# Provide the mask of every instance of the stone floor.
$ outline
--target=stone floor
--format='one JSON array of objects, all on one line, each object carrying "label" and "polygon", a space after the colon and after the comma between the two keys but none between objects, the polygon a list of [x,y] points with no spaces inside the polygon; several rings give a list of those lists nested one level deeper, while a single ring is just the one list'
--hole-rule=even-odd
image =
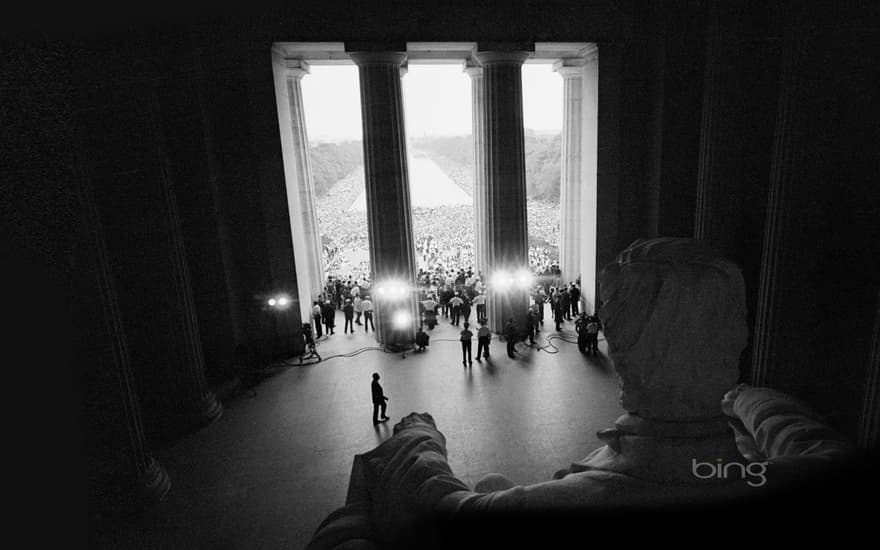
[{"label": "stone floor", "polygon": [[[465,370],[461,363],[457,329],[444,320],[431,333],[431,345],[425,352],[402,355],[368,349],[353,357],[336,356],[377,344],[359,325],[356,335],[337,334],[318,342],[323,361],[315,365],[283,367],[255,388],[256,396],[241,395],[225,402],[225,412],[217,422],[153,454],[171,475],[172,488],[165,501],[148,515],[105,536],[101,546],[117,548],[304,548],[321,519],[344,502],[353,455],[369,450],[391,435],[393,424],[409,411],[430,412],[447,439],[450,466],[458,476],[471,485],[487,472],[500,472],[523,484],[549,479],[553,473],[601,445],[595,434],[601,428],[610,427],[619,413],[617,380],[605,355],[605,342],[600,340],[600,358],[587,358],[575,346],[556,337],[553,324],[547,320],[537,349],[518,344],[517,360],[507,358],[504,343],[493,338],[490,362],[477,363]],[[370,381],[372,372],[379,372],[388,401],[390,421],[375,427],[371,421]],[[566,322],[561,335],[574,340],[573,322]]]}]

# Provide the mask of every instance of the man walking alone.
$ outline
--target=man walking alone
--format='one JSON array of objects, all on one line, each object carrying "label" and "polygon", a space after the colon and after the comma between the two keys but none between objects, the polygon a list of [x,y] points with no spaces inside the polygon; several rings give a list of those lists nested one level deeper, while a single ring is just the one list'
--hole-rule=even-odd
[{"label": "man walking alone", "polygon": [[[373,378],[371,386],[373,407],[373,424],[376,425],[382,422],[389,420],[389,417],[385,415],[388,398],[384,394],[382,387],[379,383],[380,375],[377,373],[373,373],[371,378]],[[378,415],[381,407],[381,420]]]}]

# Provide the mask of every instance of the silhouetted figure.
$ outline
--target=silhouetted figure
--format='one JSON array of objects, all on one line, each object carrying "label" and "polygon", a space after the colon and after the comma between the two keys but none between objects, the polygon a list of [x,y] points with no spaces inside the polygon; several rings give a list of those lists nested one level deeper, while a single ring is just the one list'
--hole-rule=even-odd
[{"label": "silhouetted figure", "polygon": [[315,357],[321,362],[321,358],[316,349],[316,345],[312,333],[311,325],[305,322],[302,326],[302,332],[304,343],[304,353],[300,357],[300,365],[304,359]]},{"label": "silhouetted figure", "polygon": [[564,311],[562,305],[562,301],[561,297],[557,297],[552,303],[555,325],[556,323],[556,331],[561,331],[561,326],[564,321]]},{"label": "silhouetted figure", "polygon": [[345,323],[344,326],[344,333],[347,334],[350,328],[352,335],[354,332],[353,324],[354,312],[354,307],[351,302],[351,299],[346,299],[345,304],[342,309],[344,314]]},{"label": "silhouetted figure", "polygon": [[510,358],[515,358],[515,345],[519,330],[518,324],[511,317],[505,327],[504,332],[507,344],[507,353]]},{"label": "silhouetted figure", "polygon": [[335,334],[335,319],[336,309],[333,305],[331,301],[327,300],[322,308],[322,313],[326,331],[328,335]]},{"label": "silhouetted figure", "polygon": [[491,331],[487,326],[486,320],[482,320],[480,323],[480,327],[477,333],[478,340],[477,359],[479,362],[481,355],[488,360],[489,356],[489,345],[491,338]]},{"label": "silhouetted figure", "polygon": [[561,307],[562,307],[563,315],[566,320],[571,320],[570,311],[570,304],[571,306],[570,296],[567,288],[563,286],[560,293]]},{"label": "silhouetted figure", "polygon": [[417,347],[417,351],[424,351],[429,344],[429,336],[420,326],[415,336],[415,342]]},{"label": "silhouetted figure", "polygon": [[576,318],[579,313],[579,301],[581,296],[581,292],[579,288],[574,284],[576,283],[571,283],[570,290],[569,290],[571,309],[571,315]]},{"label": "silhouetted figure", "polygon": [[460,333],[460,338],[462,350],[462,362],[465,367],[472,365],[472,342],[473,334],[469,329],[469,324],[465,321],[463,330]]},{"label": "silhouetted figure", "polygon": [[535,345],[535,338],[537,331],[539,321],[537,312],[536,307],[530,307],[529,312],[527,316],[527,331],[530,345],[533,346]]},{"label": "silhouetted figure", "polygon": [[588,341],[588,352],[595,356],[598,356],[598,333],[601,327],[598,317],[594,315],[589,317],[586,327]]},{"label": "silhouetted figure", "polygon": [[[382,387],[379,383],[380,375],[377,373],[373,373],[372,376],[373,380],[371,385],[373,408],[373,425],[389,420],[389,417],[385,415],[388,399],[384,394]],[[380,420],[379,413],[381,407],[381,418]]]},{"label": "silhouetted figure", "polygon": [[471,305],[469,299],[465,298],[462,303],[460,307],[461,307],[461,316],[464,321],[466,325],[469,324],[469,319],[471,312]]},{"label": "silhouetted figure", "polygon": [[578,348],[581,353],[586,353],[589,345],[589,337],[587,331],[588,318],[585,313],[581,313],[575,320],[575,329],[578,335],[577,342]]}]

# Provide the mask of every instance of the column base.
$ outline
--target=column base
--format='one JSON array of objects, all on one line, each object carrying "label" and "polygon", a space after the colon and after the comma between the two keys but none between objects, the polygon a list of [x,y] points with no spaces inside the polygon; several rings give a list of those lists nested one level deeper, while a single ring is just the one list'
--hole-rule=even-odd
[{"label": "column base", "polygon": [[208,425],[219,419],[223,412],[222,404],[217,399],[213,392],[209,391],[198,401],[183,414],[179,420],[182,432],[188,432],[195,431]]},{"label": "column base", "polygon": [[171,486],[170,478],[165,469],[153,457],[149,457],[149,462],[146,470],[139,480],[139,485],[144,506],[150,506],[163,500],[169,491]]}]

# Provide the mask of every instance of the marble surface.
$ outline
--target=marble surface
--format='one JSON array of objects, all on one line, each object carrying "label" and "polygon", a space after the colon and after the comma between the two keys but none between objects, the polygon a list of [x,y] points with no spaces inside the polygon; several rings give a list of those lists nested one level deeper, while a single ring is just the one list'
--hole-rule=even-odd
[{"label": "marble surface", "polygon": [[[349,358],[330,356],[376,345],[371,334],[366,337],[361,326],[354,336],[339,333],[318,343],[324,363],[280,369],[256,387],[256,397],[239,396],[226,403],[224,415],[217,423],[153,453],[171,476],[173,486],[165,502],[143,518],[123,525],[103,538],[103,546],[117,548],[303,548],[323,517],[344,503],[354,454],[368,451],[391,434],[393,424],[410,411],[430,412],[446,437],[450,466],[470,486],[488,472],[501,472],[514,481],[525,484],[551,479],[553,473],[602,445],[595,432],[611,426],[622,411],[618,404],[618,381],[605,354],[604,337],[600,342],[600,358],[581,356],[575,344],[553,339],[554,346],[541,351],[518,345],[518,360],[506,358],[503,342],[492,339],[492,362],[462,368],[457,330],[442,319],[431,333],[431,345],[426,352],[403,356],[370,350]],[[388,403],[389,422],[373,427],[370,385],[372,372],[379,372]],[[538,344],[546,345],[554,324],[546,323]],[[562,334],[574,341],[574,322],[565,322]]]}]

